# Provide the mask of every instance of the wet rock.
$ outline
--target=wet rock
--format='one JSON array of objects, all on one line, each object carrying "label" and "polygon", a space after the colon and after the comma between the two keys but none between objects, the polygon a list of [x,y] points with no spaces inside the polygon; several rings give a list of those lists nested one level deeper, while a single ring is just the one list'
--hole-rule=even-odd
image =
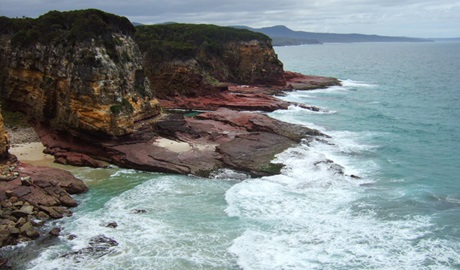
[{"label": "wet rock", "polygon": [[117,228],[118,226],[117,222],[110,222],[108,223],[103,225],[104,227],[113,228]]},{"label": "wet rock", "polygon": [[49,235],[56,237],[60,235],[61,229],[62,228],[53,228],[49,233]]},{"label": "wet rock", "polygon": [[0,257],[0,269],[7,270],[9,270],[14,269],[10,266],[12,265],[9,265],[8,260]]},{"label": "wet rock", "polygon": [[337,164],[331,160],[328,159],[326,160],[319,161],[314,163],[314,165],[319,167],[324,166],[329,170],[335,173],[340,175],[344,175],[344,169],[342,165]]},{"label": "wet rock", "polygon": [[51,218],[55,219],[59,219],[63,217],[65,216],[63,215],[70,215],[70,211],[67,208],[63,207],[52,207],[40,206],[39,208],[49,215]]},{"label": "wet rock", "polygon": [[373,186],[376,184],[372,183],[363,183],[361,184],[360,185],[360,186],[367,187]]},{"label": "wet rock", "polygon": [[22,225],[19,229],[19,232],[21,235],[31,239],[35,239],[39,237],[40,235],[37,230],[36,230],[30,221],[28,221]]},{"label": "wet rock", "polygon": [[209,177],[212,178],[217,179],[221,179],[225,180],[227,179],[231,180],[242,181],[250,178],[251,177],[247,174],[242,172],[234,171],[236,170],[224,169],[220,169],[211,173]]},{"label": "wet rock", "polygon": [[145,213],[148,212],[144,209],[135,209],[131,211],[132,213],[137,214]]},{"label": "wet rock", "polygon": [[88,246],[75,252],[67,253],[61,257],[73,257],[74,260],[78,261],[87,256],[94,257],[98,258],[113,252],[113,247],[118,246],[118,242],[111,238],[104,235],[100,235],[90,238]]},{"label": "wet rock", "polygon": [[295,142],[285,137],[271,133],[259,132],[239,136],[228,142],[224,143],[217,147],[217,151],[222,155],[222,161],[231,168],[249,172],[252,176],[257,177],[276,174],[279,174],[283,165],[271,163],[275,155],[292,146],[296,143]]}]

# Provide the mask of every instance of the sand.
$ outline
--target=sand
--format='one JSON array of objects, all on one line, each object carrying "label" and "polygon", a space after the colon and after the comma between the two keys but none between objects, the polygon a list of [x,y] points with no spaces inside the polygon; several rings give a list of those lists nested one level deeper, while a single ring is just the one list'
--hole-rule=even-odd
[{"label": "sand", "polygon": [[153,144],[160,147],[169,149],[170,150],[174,152],[179,153],[187,152],[193,149],[191,145],[187,143],[175,141],[164,138],[158,138]]},{"label": "sand", "polygon": [[31,164],[36,165],[42,165],[44,166],[50,164],[48,163],[53,163],[54,159],[53,155],[44,154],[43,151],[45,148],[41,142],[33,142],[31,143],[16,144],[10,147],[9,152],[17,157],[20,161]]}]

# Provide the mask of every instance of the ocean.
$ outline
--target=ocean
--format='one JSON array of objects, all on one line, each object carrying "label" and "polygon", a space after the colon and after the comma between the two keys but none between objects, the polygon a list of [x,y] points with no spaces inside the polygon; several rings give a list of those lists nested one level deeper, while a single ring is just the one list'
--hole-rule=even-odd
[{"label": "ocean", "polygon": [[[281,175],[238,181],[233,171],[223,171],[212,179],[147,172],[115,168],[105,169],[74,168],[72,172],[85,181],[91,192],[76,197],[81,204],[74,210],[74,215],[49,225],[63,227],[60,239],[46,239],[4,251],[16,259],[18,269],[460,269],[460,86],[460,42],[429,42],[425,43],[376,43],[332,44],[286,47],[275,47],[276,51],[286,70],[339,78],[344,85],[321,90],[289,92],[283,99],[322,107],[321,112],[312,112],[298,107],[272,112],[270,116],[289,122],[316,128],[331,137],[309,143],[304,142],[278,155],[275,160],[286,165]],[[84,252],[93,237],[103,235],[119,243],[96,256]]]}]

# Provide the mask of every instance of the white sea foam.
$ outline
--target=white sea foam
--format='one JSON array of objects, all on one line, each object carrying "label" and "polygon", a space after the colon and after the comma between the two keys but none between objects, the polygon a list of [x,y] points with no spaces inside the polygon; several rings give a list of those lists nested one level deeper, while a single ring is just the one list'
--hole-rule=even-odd
[{"label": "white sea foam", "polygon": [[115,177],[123,175],[127,175],[130,174],[130,175],[138,173],[138,171],[131,169],[120,169],[118,170],[111,175],[111,177]]},{"label": "white sea foam", "polygon": [[242,172],[234,171],[236,170],[227,169],[223,168],[225,169],[220,169],[212,173],[211,172],[210,178],[222,180],[235,181],[240,181],[245,180],[251,178],[250,175],[247,174]]},{"label": "white sea foam", "polygon": [[331,111],[324,108],[319,108],[319,110],[317,111],[301,107],[302,106],[294,105],[290,105],[288,108],[288,112],[291,113],[302,112],[308,114],[333,114],[338,113],[335,111]]},{"label": "white sea foam", "polygon": [[[418,216],[384,220],[373,210],[373,205],[363,204],[361,200],[366,193],[361,184],[372,182],[370,178],[356,179],[347,176],[348,168],[343,168],[345,175],[333,167],[333,163],[327,161],[339,162],[337,156],[342,150],[335,145],[328,144],[324,147],[316,144],[311,146],[303,145],[288,150],[277,156],[276,162],[284,162],[287,166],[282,175],[267,177],[239,183],[226,192],[226,198],[228,205],[226,212],[231,216],[239,218],[247,224],[245,232],[234,241],[229,251],[237,256],[239,266],[244,269],[431,269],[444,269],[454,261],[459,262],[460,257],[456,252],[457,246],[453,246],[446,241],[429,238],[433,227],[428,217]],[[366,174],[356,167],[353,172],[358,174]],[[352,151],[366,151],[358,148]]]},{"label": "white sea foam", "polygon": [[342,86],[348,89],[352,89],[360,87],[368,87],[366,88],[373,87],[377,87],[377,85],[376,84],[372,84],[360,81],[356,81],[349,79],[345,79],[347,80],[341,80],[341,82]]},{"label": "white sea foam", "polygon": [[310,113],[303,109],[301,110],[278,110],[268,114],[269,116],[282,120],[282,121],[290,123],[304,126],[322,131],[326,131],[326,130],[323,126],[317,125],[312,122],[309,122],[302,119],[305,115]]},{"label": "white sea foam", "polygon": [[[221,207],[212,204],[212,200],[221,197],[231,183],[177,176],[162,176],[137,186],[111,199],[100,209],[90,212],[77,212],[73,217],[61,221],[65,228],[61,234],[62,245],[54,246],[46,250],[36,259],[30,263],[28,269],[185,269],[230,267],[236,264],[227,250],[232,238],[221,234],[222,228],[218,228],[218,221],[214,223],[205,218]],[[117,246],[113,247],[113,252],[100,258],[89,255],[79,256],[77,261],[71,256],[61,256],[72,252],[76,252],[87,247],[90,239],[98,235],[104,235],[118,242]],[[116,228],[105,227],[109,222],[117,222]],[[70,241],[66,238],[72,233],[78,237]],[[228,222],[230,231],[234,230],[233,226]],[[222,212],[222,218],[229,218]]]}]

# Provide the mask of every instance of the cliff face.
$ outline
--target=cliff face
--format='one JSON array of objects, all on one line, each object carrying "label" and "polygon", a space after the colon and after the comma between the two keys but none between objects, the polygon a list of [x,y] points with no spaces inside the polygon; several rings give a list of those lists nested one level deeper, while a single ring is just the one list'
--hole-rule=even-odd
[{"label": "cliff face", "polygon": [[226,44],[224,48],[224,53],[222,63],[227,68],[227,72],[220,74],[218,71],[217,66],[211,66],[210,70],[216,78],[222,81],[231,82],[240,84],[257,85],[285,85],[286,83],[284,76],[283,65],[278,59],[273,49],[270,41],[264,40],[253,40],[249,41],[233,41]]},{"label": "cliff face", "polygon": [[206,95],[215,95],[226,89],[225,85],[229,83],[252,85],[287,85],[283,72],[283,65],[278,59],[267,36],[246,30],[206,25],[171,24],[167,25],[139,26],[135,37],[145,55],[145,65],[146,71],[156,95],[161,99],[170,99],[176,96],[189,96],[194,97]]},{"label": "cliff face", "polygon": [[2,116],[1,111],[0,113],[0,162],[8,157],[9,143],[9,141],[7,133],[4,127],[3,117]]},{"label": "cliff face", "polygon": [[[134,122],[159,114],[159,107],[143,71],[141,53],[130,35],[121,31],[107,31],[102,38],[75,38],[71,41],[69,36],[61,40],[55,38],[50,41],[27,44],[17,42],[17,35],[2,35],[0,42],[0,92],[6,108],[22,111],[28,115],[32,121],[43,123],[54,129],[78,134],[80,132],[105,136],[119,136],[132,133]],[[104,13],[92,11],[88,15],[97,18]],[[65,21],[63,25],[76,24],[79,22]],[[67,32],[61,29],[59,33]]]}]

